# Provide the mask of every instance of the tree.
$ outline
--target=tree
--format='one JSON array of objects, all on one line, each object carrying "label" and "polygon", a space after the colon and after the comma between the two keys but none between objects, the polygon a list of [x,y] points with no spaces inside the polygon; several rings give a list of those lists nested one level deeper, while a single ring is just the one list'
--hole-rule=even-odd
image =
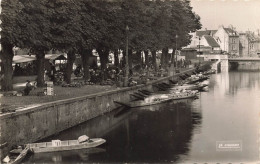
[{"label": "tree", "polygon": [[37,86],[41,87],[44,86],[44,66],[45,54],[48,50],[52,49],[52,45],[51,40],[52,40],[52,36],[50,32],[51,26],[51,16],[53,12],[54,11],[46,6],[46,5],[50,1],[46,0],[40,0],[42,1],[34,0],[23,0],[19,2],[21,2],[23,6],[20,13],[19,14],[17,20],[18,25],[21,29],[19,36],[20,43],[17,47],[24,48],[28,48],[36,55],[36,59],[37,65],[36,64],[37,74]]},{"label": "tree", "polygon": [[67,54],[67,61],[65,73],[64,79],[68,85],[69,84],[71,83],[71,75],[73,71],[72,72],[73,68],[73,64],[76,58],[75,51],[76,50],[71,49],[73,50],[69,50]]},{"label": "tree", "polygon": [[104,9],[103,9],[102,5],[100,5],[101,2],[93,0],[86,1],[84,0],[80,0],[81,4],[82,4],[80,9],[79,12],[80,13],[78,16],[80,19],[80,23],[79,27],[81,27],[80,29],[80,33],[81,39],[77,45],[78,47],[78,51],[81,56],[83,66],[84,78],[85,81],[89,80],[89,63],[88,65],[89,58],[92,54],[92,50],[95,48],[98,43],[98,41],[102,39],[102,32],[104,32],[103,28],[105,28],[105,26],[103,26],[104,22],[101,15],[106,13],[103,13]]},{"label": "tree", "polygon": [[14,54],[13,53],[13,47],[18,45],[20,43],[19,38],[19,31],[21,31],[20,27],[18,26],[17,25],[17,19],[19,14],[22,7],[18,0],[14,0],[10,1],[6,0],[2,0],[1,4],[2,10],[1,15],[1,19],[2,23],[1,24],[1,41],[2,49],[0,54],[1,64],[1,70],[3,74],[3,78],[1,84],[1,89],[4,91],[9,91],[13,89],[12,82],[12,77],[13,73],[12,62]]},{"label": "tree", "polygon": [[63,52],[67,52],[67,62],[65,72],[65,77],[64,78],[67,83],[71,83],[71,76],[73,68],[73,64],[76,58],[76,53],[79,47],[80,41],[82,40],[81,31],[81,17],[79,16],[79,12],[81,9],[82,2],[80,1],[68,0],[53,0],[46,4],[46,6],[51,12],[50,17],[50,21],[51,25],[50,28],[51,40],[50,40],[53,49],[58,50]]},{"label": "tree", "polygon": [[115,51],[123,47],[125,38],[125,31],[124,33],[125,26],[122,22],[123,20],[122,9],[120,6],[121,2],[117,1],[114,1],[110,2],[103,0],[105,1],[96,1],[96,5],[95,8],[98,13],[98,17],[100,21],[97,23],[97,27],[100,31],[101,37],[100,39],[96,41],[95,48],[96,48],[100,58],[101,64],[101,69],[103,70],[108,62],[108,57],[111,50]]}]

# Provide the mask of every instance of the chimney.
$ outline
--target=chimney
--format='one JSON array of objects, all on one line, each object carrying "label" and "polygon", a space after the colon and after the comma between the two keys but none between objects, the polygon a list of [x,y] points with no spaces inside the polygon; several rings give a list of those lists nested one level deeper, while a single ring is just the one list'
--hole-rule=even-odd
[{"label": "chimney", "polygon": [[205,31],[207,31],[207,28],[205,28]]}]

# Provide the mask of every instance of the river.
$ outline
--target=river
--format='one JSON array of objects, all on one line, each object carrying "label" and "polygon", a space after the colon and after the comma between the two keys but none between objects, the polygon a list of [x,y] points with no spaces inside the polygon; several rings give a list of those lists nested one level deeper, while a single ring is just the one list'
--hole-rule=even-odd
[{"label": "river", "polygon": [[260,143],[256,142],[260,140],[260,72],[246,72],[237,71],[231,72],[215,74],[205,83],[209,84],[207,92],[200,92],[199,99],[193,100],[185,100],[175,101],[158,105],[133,109],[117,109],[111,112],[91,120],[46,139],[44,141],[55,139],[65,140],[74,139],[81,135],[86,134],[91,137],[103,137],[107,142],[103,145],[93,149],[48,153],[32,154],[25,159],[25,163],[112,163],[174,163],[204,163],[208,162],[213,163],[233,163],[237,162],[250,163],[255,163],[259,161],[260,155],[259,151]]}]

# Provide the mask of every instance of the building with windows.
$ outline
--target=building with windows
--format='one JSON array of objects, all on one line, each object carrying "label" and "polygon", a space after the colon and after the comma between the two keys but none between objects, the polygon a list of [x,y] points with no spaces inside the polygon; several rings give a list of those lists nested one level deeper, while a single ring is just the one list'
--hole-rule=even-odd
[{"label": "building with windows", "polygon": [[255,57],[260,56],[260,34],[256,35],[252,32],[248,31],[244,33],[239,33],[240,51],[239,49],[240,56],[247,57]]},{"label": "building with windows", "polygon": [[197,52],[204,53],[209,53],[220,52],[220,47],[216,40],[215,41],[214,37],[213,37],[216,32],[216,30],[209,30],[205,29],[207,30],[198,31],[191,33],[192,37],[190,45],[189,45],[185,48],[191,48],[197,50]]},{"label": "building with windows", "polygon": [[243,32],[239,33],[232,28],[225,28],[224,26],[220,26],[217,30],[206,30],[208,29],[197,31],[196,32],[189,34],[192,36],[191,41],[191,43],[187,46],[182,48],[187,49],[192,49],[196,50],[196,51],[204,54],[215,53],[226,53],[231,56],[236,57],[240,56],[241,57],[260,57],[260,34],[255,34],[252,32],[246,31],[248,32]]},{"label": "building with windows", "polygon": [[239,56],[239,36],[238,31],[237,33],[234,29],[228,28],[223,27],[225,26],[221,26],[214,35],[214,37],[220,46],[221,50],[228,53],[228,54],[232,55]]}]

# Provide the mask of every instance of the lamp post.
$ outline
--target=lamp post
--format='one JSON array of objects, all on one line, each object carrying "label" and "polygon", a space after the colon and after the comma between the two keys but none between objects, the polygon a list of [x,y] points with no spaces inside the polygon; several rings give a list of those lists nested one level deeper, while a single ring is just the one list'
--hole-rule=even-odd
[{"label": "lamp post", "polygon": [[199,37],[199,66],[200,64],[200,43],[201,37]]},{"label": "lamp post", "polygon": [[175,53],[175,59],[176,65],[175,66],[177,70],[177,41],[178,35],[176,33],[175,40],[176,38],[176,43],[175,48],[176,46]]},{"label": "lamp post", "polygon": [[124,84],[126,87],[128,84],[129,75],[129,71],[128,56],[128,38],[129,28],[130,27],[126,26],[126,51],[125,55],[126,53],[125,59],[125,63],[126,61],[125,66],[125,76],[124,81],[125,79]]}]

